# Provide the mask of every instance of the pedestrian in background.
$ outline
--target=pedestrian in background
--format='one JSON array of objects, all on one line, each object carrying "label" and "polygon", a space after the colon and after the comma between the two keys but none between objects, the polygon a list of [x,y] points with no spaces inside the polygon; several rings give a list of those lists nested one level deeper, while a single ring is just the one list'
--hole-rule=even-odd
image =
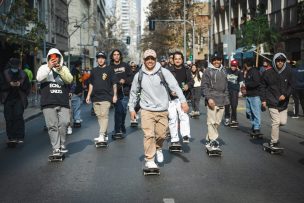
[{"label": "pedestrian in background", "polygon": [[261,106],[260,91],[261,79],[261,75],[258,69],[259,68],[254,67],[254,62],[249,59],[244,62],[245,73],[244,78],[244,84],[246,91],[245,90],[246,102],[246,117],[250,120],[251,124],[251,131],[252,129],[251,135],[254,136],[260,136],[261,134],[260,130],[261,126]]},{"label": "pedestrian in background", "polygon": [[31,86],[28,78],[25,72],[21,68],[21,61],[16,58],[10,58],[4,71],[3,75],[4,77],[2,82],[4,82],[0,86],[2,92],[1,101],[4,105],[4,116],[6,123],[6,133],[9,141],[15,141],[21,143],[24,141],[25,133],[25,124],[23,116],[24,110],[28,105],[27,97],[31,90]]},{"label": "pedestrian in background", "polygon": [[124,134],[126,133],[125,120],[127,112],[127,107],[129,98],[129,94],[131,86],[132,80],[132,76],[131,72],[130,67],[127,63],[123,62],[123,57],[121,51],[117,49],[116,49],[114,50],[113,50],[110,56],[111,57],[111,61],[110,66],[114,71],[116,76],[117,84],[117,101],[115,104],[115,113],[114,118],[115,122],[114,131],[114,136],[116,136],[120,137]]},{"label": "pedestrian in background", "polygon": [[156,153],[156,158],[159,163],[163,162],[164,159],[162,151],[163,143],[165,139],[168,126],[169,93],[157,72],[161,71],[170,90],[176,94],[180,101],[181,108],[186,114],[189,109],[188,105],[182,91],[173,75],[166,69],[162,68],[160,64],[156,62],[156,52],[151,49],[147,49],[143,55],[144,63],[141,68],[143,75],[141,83],[139,85],[139,73],[136,74],[133,80],[130,95],[130,99],[128,103],[131,121],[135,119],[136,113],[134,109],[137,102],[137,97],[139,89],[141,89],[140,99],[141,115],[141,125],[144,135],[145,168],[158,168],[154,160]]},{"label": "pedestrian in background", "polygon": [[293,81],[292,80],[292,71],[290,67],[286,65],[287,57],[282,53],[275,53],[273,60],[273,68],[265,71],[262,78],[261,83],[261,94],[262,104],[264,108],[268,107],[272,124],[271,135],[271,139],[268,145],[273,148],[279,147],[279,130],[280,126],[286,125],[287,121],[287,112],[288,108],[289,98],[292,92]]},{"label": "pedestrian in background", "polygon": [[201,82],[203,75],[203,74],[199,69],[196,64],[192,64],[191,69],[192,76],[194,83],[193,87],[191,90],[191,96],[192,112],[188,115],[193,116],[199,116],[200,114],[200,107],[199,109],[201,94]]},{"label": "pedestrian in background", "polygon": [[82,120],[81,117],[81,111],[80,107],[81,107],[83,91],[81,73],[81,62],[79,61],[77,62],[76,62],[74,67],[71,72],[72,76],[73,76],[73,80],[70,86],[71,99],[71,103],[73,119],[74,124],[77,126],[81,125]]},{"label": "pedestrian in background", "polygon": [[204,96],[205,94],[205,99],[207,107],[207,127],[208,127],[206,139],[206,146],[207,148],[211,147],[213,151],[219,148],[219,144],[218,139],[219,135],[218,128],[222,120],[224,112],[224,107],[229,104],[228,82],[226,72],[222,64],[222,56],[215,52],[211,58],[211,62],[208,67],[204,72],[202,83],[202,89]]},{"label": "pedestrian in background", "polygon": [[243,75],[241,71],[239,69],[239,64],[237,60],[232,60],[230,63],[230,68],[226,69],[228,84],[229,98],[230,104],[225,106],[225,120],[224,122],[225,126],[237,127],[238,125],[237,116],[237,112],[238,100],[240,88],[243,84]]},{"label": "pedestrian in background", "polygon": [[99,125],[99,136],[93,139],[99,143],[100,142],[108,141],[108,137],[107,133],[108,127],[109,110],[112,103],[116,104],[117,100],[117,93],[116,76],[114,70],[110,67],[106,65],[106,56],[105,52],[101,51],[96,54],[96,58],[98,66],[94,68],[91,72],[89,83],[89,89],[88,94],[86,99],[86,103],[89,104],[92,100],[93,104],[94,111],[97,117]]},{"label": "pedestrian in background", "polygon": [[40,66],[37,73],[37,81],[41,83],[41,106],[45,119],[51,143],[53,150],[53,155],[60,155],[60,153],[67,153],[66,145],[65,147],[67,126],[70,120],[70,115],[69,108],[70,110],[69,99],[69,90],[68,85],[73,81],[73,77],[68,68],[69,67],[63,66],[63,57],[57,48],[53,48],[48,51],[47,57],[47,64]]},{"label": "pedestrian in background", "polygon": [[294,65],[292,65],[292,70],[294,82],[294,86],[293,90],[292,95],[294,102],[294,111],[292,117],[293,118],[299,118],[299,113],[300,111],[299,106],[301,105],[303,115],[304,113],[304,65],[297,67]]}]

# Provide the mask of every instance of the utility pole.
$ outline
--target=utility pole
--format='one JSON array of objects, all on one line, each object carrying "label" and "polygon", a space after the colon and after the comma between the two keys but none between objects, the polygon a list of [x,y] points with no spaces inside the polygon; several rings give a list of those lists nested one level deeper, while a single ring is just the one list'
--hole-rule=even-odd
[{"label": "utility pole", "polygon": [[183,8],[184,18],[183,16],[184,24],[184,64],[186,61],[186,57],[187,53],[186,46],[186,20],[185,22],[186,18],[186,2],[185,1],[187,0],[184,0],[184,8],[183,6],[184,10]]}]

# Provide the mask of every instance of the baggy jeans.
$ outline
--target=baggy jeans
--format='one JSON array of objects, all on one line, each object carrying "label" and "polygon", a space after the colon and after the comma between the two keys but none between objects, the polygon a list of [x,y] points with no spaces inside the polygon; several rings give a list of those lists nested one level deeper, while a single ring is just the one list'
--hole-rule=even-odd
[{"label": "baggy jeans", "polygon": [[163,145],[163,143],[166,137],[166,131],[168,127],[168,113],[167,111],[159,112],[153,112],[141,109],[141,125],[144,135],[144,147],[145,159],[146,161],[150,161],[154,160],[154,157],[157,149],[161,149]]},{"label": "baggy jeans", "polygon": [[70,116],[69,109],[65,107],[64,107],[56,106],[58,107],[51,108],[47,108],[43,109],[43,112],[48,130],[49,135],[50,139],[53,149],[58,149],[63,145],[65,144],[66,140],[66,132],[67,126],[70,120]]},{"label": "baggy jeans", "polygon": [[272,123],[271,138],[271,143],[277,143],[279,140],[279,127],[285,125],[286,125],[287,121],[287,109],[280,112],[276,109],[272,108],[269,108],[269,111]]},{"label": "baggy jeans", "polygon": [[224,107],[221,107],[215,106],[213,110],[211,109],[207,106],[207,124],[208,130],[206,138],[207,141],[211,141],[215,140],[219,137],[218,128],[222,120],[222,119],[224,112]]},{"label": "baggy jeans", "polygon": [[252,130],[260,130],[261,126],[261,101],[259,96],[254,96],[256,97],[246,97],[246,114],[247,118],[251,121],[252,126]]},{"label": "baggy jeans", "polygon": [[100,129],[99,130],[99,135],[106,135],[107,133],[108,125],[109,115],[109,111],[111,104],[109,101],[104,101],[102,102],[95,102],[93,103],[94,111],[97,117]]},{"label": "baggy jeans", "polygon": [[187,136],[190,138],[190,127],[189,118],[188,114],[183,111],[181,107],[181,104],[178,98],[169,102],[169,106],[168,110],[169,114],[169,126],[171,138],[171,142],[177,142],[179,141],[178,130],[178,122],[179,120],[180,128],[180,132],[182,137]]}]

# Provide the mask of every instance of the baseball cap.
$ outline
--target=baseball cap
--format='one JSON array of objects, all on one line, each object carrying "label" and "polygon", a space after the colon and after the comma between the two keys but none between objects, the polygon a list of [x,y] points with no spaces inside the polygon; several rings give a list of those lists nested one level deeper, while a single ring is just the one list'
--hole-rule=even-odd
[{"label": "baseball cap", "polygon": [[232,65],[230,66],[238,66],[238,61],[236,60],[232,60],[230,64]]},{"label": "baseball cap", "polygon": [[96,58],[103,57],[105,60],[107,58],[105,52],[103,51],[99,51],[98,53],[97,51]]},{"label": "baseball cap", "polygon": [[219,59],[222,60],[222,55],[216,52],[211,56],[211,60]]},{"label": "baseball cap", "polygon": [[149,49],[145,51],[143,55],[144,60],[145,59],[150,56],[156,59],[156,55],[157,56],[155,51],[151,49]]}]

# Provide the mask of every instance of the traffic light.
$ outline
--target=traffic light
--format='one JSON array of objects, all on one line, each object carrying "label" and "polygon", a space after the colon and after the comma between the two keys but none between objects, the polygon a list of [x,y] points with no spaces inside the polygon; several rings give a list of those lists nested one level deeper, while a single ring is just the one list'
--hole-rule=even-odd
[{"label": "traffic light", "polygon": [[127,36],[126,40],[126,44],[130,45],[130,39],[131,41],[130,36]]},{"label": "traffic light", "polygon": [[149,20],[149,29],[150,31],[154,31],[155,29],[155,20]]}]

